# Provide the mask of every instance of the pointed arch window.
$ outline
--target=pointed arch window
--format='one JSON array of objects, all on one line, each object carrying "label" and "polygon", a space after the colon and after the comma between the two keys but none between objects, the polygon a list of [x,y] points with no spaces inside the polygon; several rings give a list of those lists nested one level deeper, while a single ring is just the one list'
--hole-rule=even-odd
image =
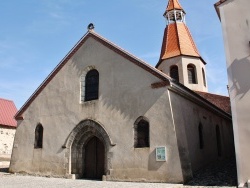
[{"label": "pointed arch window", "polygon": [[199,138],[199,145],[200,149],[203,149],[204,147],[203,131],[203,127],[201,123],[200,123],[198,128]]},{"label": "pointed arch window", "polygon": [[85,80],[85,96],[84,101],[89,101],[93,100],[98,99],[99,87],[99,72],[95,69],[90,70],[86,75]]},{"label": "pointed arch window", "polygon": [[170,77],[175,79],[175,80],[179,82],[179,77],[178,66],[174,65],[170,67]]},{"label": "pointed arch window", "polygon": [[42,148],[43,146],[43,126],[40,124],[39,123],[36,127],[35,132],[35,139],[34,148]]},{"label": "pointed arch window", "polygon": [[220,130],[218,125],[216,125],[216,134],[217,148],[218,155],[220,158],[221,154],[221,137]]},{"label": "pointed arch window", "polygon": [[149,147],[149,121],[144,117],[139,117],[136,121],[134,127],[134,147],[136,148],[140,148]]},{"label": "pointed arch window", "polygon": [[202,69],[202,73],[204,86],[206,87],[206,83],[205,72],[203,68]]},{"label": "pointed arch window", "polygon": [[196,69],[195,65],[191,64],[190,63],[187,67],[188,73],[188,80],[190,84],[196,84],[197,83],[196,74]]}]

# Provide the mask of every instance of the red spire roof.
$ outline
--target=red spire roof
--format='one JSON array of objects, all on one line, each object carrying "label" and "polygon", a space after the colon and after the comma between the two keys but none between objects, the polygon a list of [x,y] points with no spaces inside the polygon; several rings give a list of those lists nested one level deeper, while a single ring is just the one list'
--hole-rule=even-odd
[{"label": "red spire roof", "polygon": [[166,11],[170,11],[175,9],[176,10],[183,10],[183,9],[180,4],[178,0],[169,0]]},{"label": "red spire roof", "polygon": [[15,119],[14,118],[15,114],[17,113],[17,109],[13,101],[8,100],[0,98],[0,125],[14,127],[18,126],[17,125],[17,123]]},{"label": "red spire roof", "polygon": [[201,57],[189,31],[189,30],[185,24],[181,22],[178,22],[167,25],[165,29],[162,47],[160,59],[161,60],[167,59],[173,57],[180,55],[184,55],[197,57]]}]

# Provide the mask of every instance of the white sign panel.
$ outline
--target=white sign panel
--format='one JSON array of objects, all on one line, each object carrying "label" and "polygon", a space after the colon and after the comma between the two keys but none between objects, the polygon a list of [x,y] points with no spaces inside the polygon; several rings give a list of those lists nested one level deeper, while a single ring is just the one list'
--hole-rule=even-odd
[{"label": "white sign panel", "polygon": [[156,147],[156,161],[166,161],[166,147]]}]

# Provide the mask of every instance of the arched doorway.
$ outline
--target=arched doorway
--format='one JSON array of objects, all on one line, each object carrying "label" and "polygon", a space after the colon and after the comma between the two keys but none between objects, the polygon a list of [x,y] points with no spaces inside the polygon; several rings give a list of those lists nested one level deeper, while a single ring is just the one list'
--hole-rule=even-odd
[{"label": "arched doorway", "polygon": [[[63,146],[65,149],[65,156],[68,162],[67,169],[66,169],[68,174],[74,175],[75,179],[76,178],[102,179],[102,175],[109,175],[109,169],[111,169],[111,157],[108,157],[109,151],[111,147],[115,146],[107,132],[101,124],[89,119],[87,119],[80,122],[71,132],[68,137]],[[93,156],[97,158],[93,160]],[[95,171],[96,168],[98,168],[98,171]],[[94,166],[87,166],[92,165]]]},{"label": "arched doorway", "polygon": [[93,136],[86,144],[84,148],[83,146],[84,160],[83,171],[84,173],[83,178],[92,179],[102,179],[102,176],[106,173],[104,172],[105,160],[105,147],[103,143],[100,139],[95,136]]}]

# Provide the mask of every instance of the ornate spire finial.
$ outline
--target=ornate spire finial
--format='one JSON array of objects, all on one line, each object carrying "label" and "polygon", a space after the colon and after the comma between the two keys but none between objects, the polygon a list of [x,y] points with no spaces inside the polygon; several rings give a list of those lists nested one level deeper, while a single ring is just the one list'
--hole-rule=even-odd
[{"label": "ornate spire finial", "polygon": [[89,31],[93,30],[95,27],[93,23],[90,23],[87,28],[88,28]]},{"label": "ornate spire finial", "polygon": [[163,16],[167,19],[167,22],[168,24],[176,22],[184,22],[185,24],[185,12],[181,5],[180,4],[178,0],[169,0],[166,10]]}]

